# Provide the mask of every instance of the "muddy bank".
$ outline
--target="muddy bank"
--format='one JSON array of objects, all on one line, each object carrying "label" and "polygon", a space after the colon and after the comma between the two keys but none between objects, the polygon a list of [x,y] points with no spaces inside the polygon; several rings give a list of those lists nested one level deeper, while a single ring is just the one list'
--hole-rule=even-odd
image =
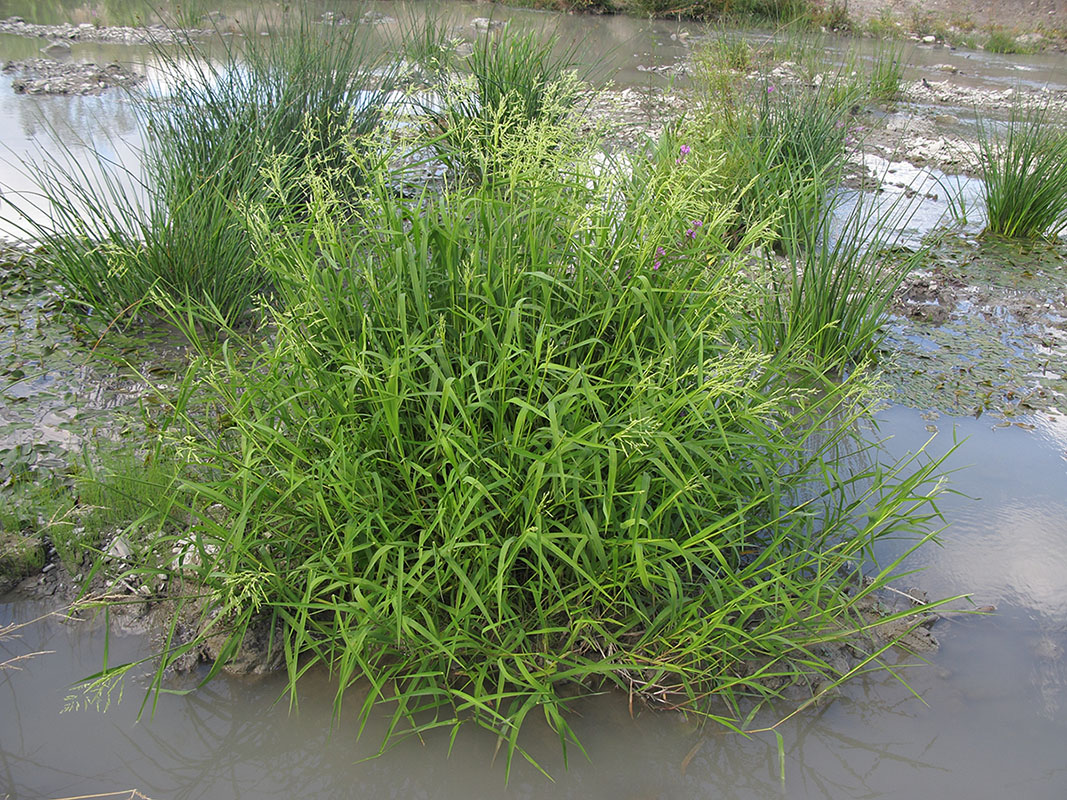
[{"label": "muddy bank", "polygon": [[143,81],[144,76],[123,65],[116,63],[101,65],[93,63],[64,63],[51,59],[38,58],[6,62],[1,71],[6,75],[12,75],[12,90],[17,94],[91,95],[100,93],[110,88],[124,87],[129,88]]},{"label": "muddy bank", "polygon": [[982,3],[975,3],[968,0],[926,0],[920,3],[913,0],[852,0],[845,5],[849,16],[862,22],[882,18],[898,21],[902,27],[919,35],[933,35],[936,30],[954,28],[958,31],[967,32],[977,27],[1000,27],[1017,31],[1046,32],[1053,35],[1067,31],[1067,4],[1061,0],[1029,0],[1025,2],[1010,0],[988,0]]},{"label": "muddy bank", "polygon": [[85,42],[134,45],[171,44],[196,39],[204,39],[218,35],[218,31],[195,29],[177,29],[159,25],[151,25],[142,27],[126,26],[99,26],[88,23],[74,24],[44,25],[27,22],[23,18],[15,16],[0,21],[0,34],[42,38],[58,42],[72,43]]}]

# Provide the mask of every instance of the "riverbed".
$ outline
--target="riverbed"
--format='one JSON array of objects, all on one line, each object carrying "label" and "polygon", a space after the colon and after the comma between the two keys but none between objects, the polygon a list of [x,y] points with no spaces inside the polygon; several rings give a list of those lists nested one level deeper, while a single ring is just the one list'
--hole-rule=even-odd
[{"label": "riverbed", "polygon": [[[963,262],[952,302],[935,292],[922,303],[946,304],[946,317],[936,326],[908,316],[908,303],[899,304],[885,358],[888,399],[867,434],[882,442],[879,459],[889,464],[924,447],[932,458],[956,446],[948,461],[950,491],[938,500],[945,524],[938,541],[913,553],[895,585],[903,593],[918,587],[931,598],[968,594],[951,608],[962,611],[993,605],[993,614],[948,614],[931,629],[942,646],[933,654],[890,656],[896,670],[861,676],[780,725],[785,771],[772,733],[741,737],[677,714],[648,711],[613,693],[584,701],[572,723],[587,752],[572,748],[564,765],[557,736],[545,725],[527,724],[523,742],[552,778],[517,760],[507,787],[493,737],[465,728],[452,746],[446,732],[407,741],[371,761],[388,719],[377,712],[359,738],[357,689],[336,719],[329,676],[312,673],[302,682],[298,708],[289,706],[281,676],[221,677],[197,690],[197,674],[173,677],[157,705],[142,705],[151,665],[111,694],[88,699],[70,687],[109,664],[151,655],[151,637],[108,632],[104,618],[64,619],[51,598],[9,594],[0,605],[0,624],[30,622],[0,644],[0,661],[39,653],[0,672],[0,798],[130,797],[135,790],[151,798],[395,797],[400,798],[880,798],[1067,797],[1067,668],[1067,422],[1062,371],[1066,254],[1062,241],[1035,251],[998,251],[977,239],[973,219],[948,239],[946,261],[932,264],[925,289]],[[885,111],[888,121],[865,155],[921,204],[908,234],[922,239],[945,222],[945,181],[977,191],[959,154],[973,120],[972,103],[1003,112],[1010,92],[1033,91],[1061,103],[1067,95],[1067,65],[1062,54],[1007,56],[920,45],[913,47],[904,101]],[[654,131],[661,122],[645,110],[687,80],[686,58],[702,31],[690,24],[620,18],[566,17],[493,8],[494,16],[554,26],[611,56],[601,78],[633,100],[633,128]],[[30,187],[21,162],[37,156],[52,130],[77,154],[80,140],[112,140],[116,158],[133,165],[139,134],[131,107],[119,89],[92,95],[18,95],[0,75],[0,138],[10,150],[0,171],[5,197]],[[131,414],[144,394],[132,372],[111,366],[104,376],[76,359],[91,346],[66,333],[58,354],[80,369],[57,369],[39,401],[2,394],[4,422],[23,432],[10,445],[39,442],[43,410],[76,412],[50,424],[70,438],[50,442],[60,454],[74,452],[100,430],[100,413],[124,406]],[[71,58],[145,65],[148,50],[89,40],[71,44]],[[36,57],[45,41],[0,35],[0,61]],[[455,5],[458,26],[489,13],[484,5]],[[67,16],[45,13],[38,22],[96,23],[87,10]],[[10,351],[25,345],[26,326],[19,324],[0,338]],[[211,18],[222,28],[246,14],[243,7],[223,7]],[[770,726],[792,710],[786,706],[765,711],[750,727]],[[879,560],[890,561],[912,542],[883,542]],[[400,17],[395,4],[380,4],[375,25]],[[106,24],[130,24],[118,11]]]}]

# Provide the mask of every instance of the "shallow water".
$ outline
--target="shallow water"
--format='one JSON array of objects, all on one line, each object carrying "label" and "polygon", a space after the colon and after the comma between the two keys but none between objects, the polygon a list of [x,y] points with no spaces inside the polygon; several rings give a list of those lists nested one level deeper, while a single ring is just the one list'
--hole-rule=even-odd
[{"label": "shallow water", "polygon": [[[331,732],[331,684],[319,674],[304,681],[298,711],[273,702],[281,690],[281,679],[221,679],[188,696],[163,695],[155,716],[136,722],[144,681],[132,680],[106,713],[86,709],[61,713],[72,682],[101,668],[104,638],[100,624],[39,621],[0,646],[0,659],[39,649],[55,650],[0,678],[0,797],[34,798],[137,789],[154,798],[396,797],[413,798],[805,798],[1002,797],[1010,793],[1032,800],[1067,796],[1067,677],[1062,656],[1067,639],[1067,423],[1063,418],[1036,418],[1034,430],[945,417],[932,422],[911,409],[891,408],[879,414],[887,462],[924,446],[932,426],[941,430],[927,451],[939,454],[961,439],[949,463],[953,491],[939,503],[948,525],[938,545],[922,548],[906,564],[924,571],[896,581],[902,590],[917,585],[936,597],[970,592],[975,605],[997,604],[995,615],[946,618],[933,629],[943,645],[925,664],[902,670],[911,690],[884,672],[855,680],[833,701],[803,712],[781,726],[786,755],[785,782],[780,783],[775,739],[765,733],[749,739],[698,728],[677,714],[628,713],[625,697],[613,695],[584,702],[575,724],[590,759],[572,749],[569,771],[563,769],[552,732],[534,723],[525,731],[524,742],[556,780],[554,784],[525,764],[517,763],[507,789],[491,737],[472,729],[461,733],[450,756],[446,734],[405,742],[377,760],[356,763],[373,752],[384,722],[377,716],[357,743],[356,694]],[[112,663],[146,652],[144,639],[112,637]],[[0,622],[34,618],[42,607],[23,601],[0,605]],[[908,542],[886,542],[879,556],[888,560]]]}]

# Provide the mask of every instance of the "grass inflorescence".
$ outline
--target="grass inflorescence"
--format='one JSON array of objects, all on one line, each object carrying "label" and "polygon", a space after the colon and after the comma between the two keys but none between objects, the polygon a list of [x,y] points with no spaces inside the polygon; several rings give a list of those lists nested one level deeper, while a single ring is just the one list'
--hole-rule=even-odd
[{"label": "grass inflorescence", "polygon": [[[323,666],[337,681],[336,711],[354,685],[364,686],[361,719],[383,706],[391,716],[385,740],[473,722],[500,735],[509,763],[524,751],[520,732],[531,715],[548,720],[565,747],[574,740],[567,713],[575,696],[615,688],[657,707],[685,709],[739,729],[749,708],[808,670],[832,674],[819,649],[863,626],[856,605],[886,581],[896,562],[862,582],[876,540],[890,534],[929,538],[936,461],[846,472],[839,459],[865,451],[852,426],[872,399],[864,368],[894,281],[860,225],[835,240],[823,228],[849,143],[852,88],[760,85],[756,103],[714,109],[633,153],[610,158],[574,121],[573,51],[560,56],[555,42],[507,30],[477,41],[458,95],[430,104],[416,124],[373,137],[331,101],[301,104],[334,86],[338,76],[295,67],[307,42],[270,54],[280,87],[301,87],[283,129],[267,128],[252,171],[236,141],[250,96],[229,87],[211,102],[218,124],[195,117],[205,85],[197,82],[157,122],[162,171],[150,187],[169,215],[208,199],[258,280],[243,289],[246,304],[269,285],[259,330],[239,328],[240,314],[178,281],[156,307],[187,334],[199,353],[176,390],[159,392],[168,409],[143,476],[131,481],[128,467],[90,469],[81,486],[86,501],[107,513],[139,515],[130,574],[151,587],[165,582],[195,616],[191,637],[177,636],[185,618],[176,614],[153,685],[162,691],[167,668],[219,634],[226,640],[212,676],[254,626],[266,626],[285,664],[294,699],[307,670]],[[430,150],[464,178],[398,192],[395,172]],[[167,214],[145,229],[144,251],[172,235]],[[759,254],[784,254],[769,281]],[[56,258],[56,273],[71,292],[83,291]],[[60,228],[48,241],[94,242]],[[212,157],[240,167],[231,184]],[[196,181],[188,171],[195,153],[207,165]],[[339,97],[364,98],[358,85],[346,84]],[[95,677],[109,682],[125,669],[111,666]]]},{"label": "grass inflorescence", "polygon": [[441,96],[431,98],[425,105],[425,124],[435,154],[460,177],[479,179],[504,167],[509,133],[537,124],[548,136],[570,115],[578,99],[576,46],[563,46],[556,36],[543,37],[532,31],[513,31],[506,25],[501,32],[489,31],[476,41],[462,71],[453,73],[442,89]]}]

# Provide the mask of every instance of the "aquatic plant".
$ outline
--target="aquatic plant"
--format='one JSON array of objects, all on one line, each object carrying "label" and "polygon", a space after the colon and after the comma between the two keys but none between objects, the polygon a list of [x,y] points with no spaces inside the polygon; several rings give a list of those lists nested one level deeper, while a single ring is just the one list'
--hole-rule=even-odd
[{"label": "aquatic plant", "polygon": [[[158,53],[163,65],[163,93],[140,96],[136,105],[146,132],[141,170],[125,169],[111,161],[104,146],[95,149],[95,164],[86,168],[71,151],[62,149],[28,168],[40,187],[38,208],[24,214],[24,229],[44,245],[55,277],[73,301],[114,318],[149,311],[169,299],[202,308],[205,320],[219,315],[226,325],[246,317],[268,285],[244,228],[244,205],[262,196],[264,166],[276,161],[290,169],[315,169],[349,182],[356,176],[342,174],[353,162],[346,152],[377,125],[389,83],[389,73],[373,72],[376,62],[356,28],[332,28],[313,36],[303,18],[297,31],[277,31],[270,37],[249,36],[241,47],[228,38],[222,55],[204,53],[194,44]],[[291,191],[275,198],[283,206],[297,206],[307,199]]]},{"label": "aquatic plant", "polygon": [[870,71],[868,97],[876,102],[891,103],[899,99],[905,70],[909,61],[903,44],[893,41],[879,41],[875,45]]},{"label": "aquatic plant", "polygon": [[577,64],[577,44],[563,47],[556,36],[542,36],[533,31],[518,32],[507,24],[500,32],[489,31],[477,41],[466,63],[469,74],[456,76],[443,90],[443,96],[425,104],[424,111],[430,143],[437,156],[461,176],[480,179],[502,166],[496,162],[502,142],[500,137],[525,126],[540,125],[544,135],[571,113],[579,95],[579,84],[575,71]]},{"label": "aquatic plant", "polygon": [[431,82],[445,77],[453,68],[457,59],[457,51],[462,40],[455,35],[453,24],[450,18],[435,6],[421,6],[409,8],[400,39],[400,48],[406,61],[422,70]]},{"label": "aquatic plant", "polygon": [[[269,341],[231,337],[188,372],[164,438],[191,462],[176,499],[195,519],[189,532],[149,538],[138,573],[179,577],[201,626],[193,640],[171,635],[154,683],[159,690],[166,666],[218,632],[228,637],[215,673],[254,623],[273,631],[294,699],[306,670],[324,665],[337,683],[336,712],[355,683],[366,688],[359,709],[364,724],[375,707],[388,709],[386,740],[474,722],[500,735],[509,764],[523,749],[519,732],[533,714],[548,720],[565,748],[573,739],[566,712],[576,695],[613,688],[658,707],[691,709],[736,729],[745,697],[766,698],[805,668],[831,672],[816,648],[855,629],[854,604],[888,578],[891,564],[869,586],[858,579],[873,542],[888,533],[925,536],[932,462],[910,474],[878,468],[849,478],[832,461],[851,445],[850,423],[865,405],[862,375],[830,383],[805,359],[755,349],[743,306],[754,290],[730,244],[737,209],[702,192],[723,164],[671,146],[668,155],[619,165],[563,160],[554,138],[511,126],[495,135],[514,155],[494,180],[403,200],[373,164],[360,170],[381,178],[358,192],[339,191],[320,175],[306,175],[310,205],[279,220],[269,199],[254,215],[255,244],[278,292]],[[208,392],[210,420],[182,403],[193,390]],[[196,549],[196,562],[175,567],[172,551],[179,541]],[[110,666],[97,680],[122,675],[123,666]],[[760,233],[739,242],[746,253]]]},{"label": "aquatic plant", "polygon": [[740,223],[746,227],[765,227],[772,241],[788,234],[788,225],[811,226],[819,217],[830,191],[840,179],[849,147],[856,147],[862,131],[851,115],[855,91],[844,91],[829,78],[817,87],[765,81],[741,102],[729,107],[716,103],[705,107],[705,113],[692,128],[691,136],[707,138],[710,146],[723,152],[727,164],[722,182],[712,189],[733,198],[741,210]]},{"label": "aquatic plant", "polygon": [[794,349],[797,357],[810,356],[822,369],[839,373],[863,364],[871,358],[885,334],[885,312],[903,278],[923,259],[923,249],[908,251],[896,246],[902,221],[906,221],[907,206],[882,210],[856,193],[851,211],[841,219],[840,200],[826,204],[815,224],[790,224],[783,243],[784,259],[768,258],[763,275],[772,289],[766,293],[758,322],[761,342],[770,353]]},{"label": "aquatic plant", "polygon": [[1012,109],[1007,123],[999,124],[979,115],[977,119],[977,161],[980,175],[985,184],[986,230],[990,233],[1014,238],[1054,237],[1067,229],[1067,135],[1052,117],[1047,108],[1025,109],[1016,104]]}]

